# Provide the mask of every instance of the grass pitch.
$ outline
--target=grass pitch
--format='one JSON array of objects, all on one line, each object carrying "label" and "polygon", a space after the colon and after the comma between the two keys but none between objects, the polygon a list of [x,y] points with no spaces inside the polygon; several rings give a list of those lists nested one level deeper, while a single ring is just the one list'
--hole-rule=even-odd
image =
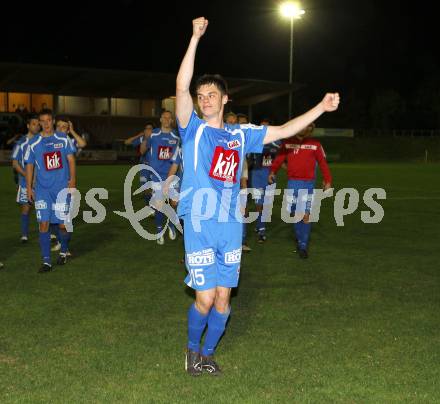
[{"label": "grass pitch", "polygon": [[336,188],[353,187],[362,192],[369,187],[383,187],[388,199],[379,201],[386,211],[381,224],[363,224],[359,210],[368,210],[361,201],[358,211],[345,219],[345,227],[337,227],[333,215],[333,200],[324,200],[320,222],[313,226],[309,260],[301,260],[293,253],[292,226],[279,221],[281,200],[277,198],[273,223],[269,225],[267,243],[259,246],[249,226],[251,252],[243,257],[240,285],[232,300],[232,315],[216,356],[225,373],[221,378],[203,377],[193,380],[183,371],[186,336],[186,313],[193,295],[182,283],[186,271],[180,261],[183,255],[182,239],[159,246],[138,236],[127,220],[114,214],[113,210],[123,210],[123,182],[128,166],[79,166],[78,185],[83,195],[91,187],[106,187],[110,198],[104,202],[108,215],[103,224],[86,224],[77,219],[71,245],[74,257],[67,265],[47,274],[36,274],[40,263],[36,227],[32,219],[31,240],[26,246],[19,243],[19,212],[14,202],[15,190],[8,167],[1,167],[0,218],[0,260],[6,265],[0,272],[0,403],[163,402],[236,402],[343,403],[440,402],[440,252],[440,191],[438,187],[440,165],[392,164],[336,164],[331,166]]}]

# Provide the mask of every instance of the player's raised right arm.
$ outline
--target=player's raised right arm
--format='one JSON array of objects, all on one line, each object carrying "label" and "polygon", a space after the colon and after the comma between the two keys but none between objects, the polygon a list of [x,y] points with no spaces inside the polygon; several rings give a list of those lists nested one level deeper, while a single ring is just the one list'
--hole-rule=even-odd
[{"label": "player's raised right arm", "polygon": [[193,20],[193,33],[185,55],[183,59],[177,76],[176,85],[176,116],[181,127],[185,129],[188,124],[194,107],[190,91],[190,86],[193,75],[195,58],[197,47],[200,39],[206,31],[208,24],[208,20],[202,17]]}]

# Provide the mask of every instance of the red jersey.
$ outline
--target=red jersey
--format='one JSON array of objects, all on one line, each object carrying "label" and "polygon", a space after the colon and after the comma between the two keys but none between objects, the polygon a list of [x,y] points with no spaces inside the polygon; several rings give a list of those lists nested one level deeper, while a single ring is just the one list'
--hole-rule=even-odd
[{"label": "red jersey", "polygon": [[331,183],[332,179],[331,174],[326,159],[324,151],[319,141],[312,138],[306,138],[302,140],[295,136],[284,140],[279,151],[275,159],[272,164],[271,171],[276,173],[287,158],[287,169],[288,179],[297,180],[315,180],[315,173],[316,163],[318,163],[325,183]]}]

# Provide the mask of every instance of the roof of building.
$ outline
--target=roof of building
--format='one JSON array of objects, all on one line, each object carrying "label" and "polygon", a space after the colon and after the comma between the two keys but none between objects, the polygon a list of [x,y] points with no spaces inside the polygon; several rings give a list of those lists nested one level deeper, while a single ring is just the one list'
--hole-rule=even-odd
[{"label": "roof of building", "polygon": [[[116,70],[46,65],[10,63],[0,63],[0,91],[40,93],[59,95],[149,99],[149,98],[162,99],[175,95],[176,74],[136,71]],[[291,88],[295,91],[302,86],[295,84],[291,86],[285,82],[279,82],[262,80],[235,78],[226,78],[229,88],[230,97],[235,105],[253,105],[283,95],[288,94]]]}]

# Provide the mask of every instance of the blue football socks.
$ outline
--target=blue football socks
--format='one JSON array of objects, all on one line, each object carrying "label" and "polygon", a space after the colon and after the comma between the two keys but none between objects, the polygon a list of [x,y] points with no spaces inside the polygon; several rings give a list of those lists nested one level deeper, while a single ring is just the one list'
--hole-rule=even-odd
[{"label": "blue football socks", "polygon": [[199,352],[200,342],[203,332],[206,326],[208,320],[209,314],[204,315],[197,310],[194,303],[192,304],[188,312],[188,348],[193,351]]},{"label": "blue football socks", "polygon": [[201,354],[205,356],[213,355],[216,347],[225,330],[226,324],[230,314],[230,309],[224,313],[220,313],[213,307],[209,313],[208,324],[208,328],[205,337],[204,345],[202,349]]},{"label": "blue football socks", "polygon": [[51,246],[50,233],[49,231],[45,232],[40,232],[39,235],[39,239],[41,255],[44,263],[51,265],[51,259],[50,250]]}]

